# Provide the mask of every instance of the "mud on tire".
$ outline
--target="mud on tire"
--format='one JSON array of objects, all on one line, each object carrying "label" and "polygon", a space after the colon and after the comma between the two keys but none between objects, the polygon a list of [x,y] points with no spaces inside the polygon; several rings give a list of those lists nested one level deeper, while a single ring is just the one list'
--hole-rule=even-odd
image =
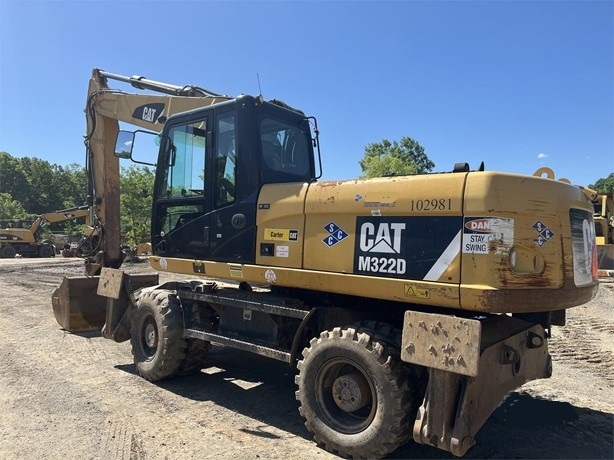
[{"label": "mud on tire", "polygon": [[413,403],[407,368],[401,363],[394,331],[390,326],[372,322],[350,327],[337,327],[330,331],[324,331],[303,350],[303,358],[298,364],[299,373],[295,380],[298,387],[296,397],[300,404],[299,411],[304,418],[307,429],[312,432],[317,443],[332,453],[357,458],[380,458],[393,451],[408,440],[411,435],[411,414]]}]

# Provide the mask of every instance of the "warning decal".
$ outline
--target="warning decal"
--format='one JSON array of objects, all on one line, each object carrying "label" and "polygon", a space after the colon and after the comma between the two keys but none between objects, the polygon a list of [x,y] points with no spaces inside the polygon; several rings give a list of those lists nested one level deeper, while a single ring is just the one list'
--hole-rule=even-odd
[{"label": "warning decal", "polygon": [[464,223],[462,245],[462,252],[472,254],[504,253],[510,250],[514,240],[514,220],[510,218],[492,217],[466,217]]}]

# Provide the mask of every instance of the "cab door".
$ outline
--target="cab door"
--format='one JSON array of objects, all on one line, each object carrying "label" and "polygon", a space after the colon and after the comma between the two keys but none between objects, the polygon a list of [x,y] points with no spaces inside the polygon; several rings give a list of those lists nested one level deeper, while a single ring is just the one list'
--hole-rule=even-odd
[{"label": "cab door", "polygon": [[211,208],[207,185],[210,175],[207,158],[211,149],[210,116],[202,116],[183,123],[181,117],[164,132],[162,148],[157,167],[156,182],[152,218],[152,247],[154,254],[161,256],[194,259],[206,259],[209,254],[209,227],[207,215]]},{"label": "cab door", "polygon": [[215,116],[215,140],[212,151],[210,169],[212,173],[211,178],[210,200],[211,206],[207,221],[209,236],[209,260],[224,262],[253,263],[255,259],[256,213],[256,193],[259,187],[255,178],[258,177],[257,154],[252,147],[254,143],[249,141],[253,136],[249,134],[248,121],[242,124],[243,139],[238,138],[237,119],[238,115],[234,110],[230,111],[217,109]]},{"label": "cab door", "polygon": [[152,227],[152,243],[154,254],[160,256],[226,262],[253,263],[255,242],[255,206],[256,196],[250,188],[258,188],[247,176],[258,174],[246,159],[239,161],[240,143],[237,138],[237,122],[234,106],[230,105],[191,114],[167,121],[168,127],[164,132],[163,141],[167,144],[159,161],[154,208],[154,221]]}]

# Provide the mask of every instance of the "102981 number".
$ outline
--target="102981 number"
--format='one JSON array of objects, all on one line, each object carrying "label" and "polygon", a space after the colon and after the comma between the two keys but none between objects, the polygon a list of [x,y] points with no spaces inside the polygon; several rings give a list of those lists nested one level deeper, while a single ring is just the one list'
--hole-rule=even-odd
[{"label": "102981 number", "polygon": [[432,199],[410,200],[410,211],[416,211],[420,212],[425,211],[432,211],[451,210],[451,198],[434,198]]}]

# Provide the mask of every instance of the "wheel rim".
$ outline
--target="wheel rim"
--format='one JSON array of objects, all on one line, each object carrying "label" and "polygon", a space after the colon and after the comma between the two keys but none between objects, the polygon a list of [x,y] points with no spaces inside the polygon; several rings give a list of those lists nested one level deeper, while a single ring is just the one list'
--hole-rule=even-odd
[{"label": "wheel rim", "polygon": [[142,351],[147,359],[151,359],[156,353],[158,345],[158,329],[154,318],[152,315],[148,315],[142,319],[140,331],[141,329],[141,338],[140,342]]},{"label": "wheel rim", "polygon": [[316,400],[325,422],[335,430],[347,434],[352,434],[360,432],[367,428],[374,419],[377,405],[377,398],[372,379],[356,363],[348,359],[336,358],[329,361],[322,366],[318,373],[316,383]]}]

